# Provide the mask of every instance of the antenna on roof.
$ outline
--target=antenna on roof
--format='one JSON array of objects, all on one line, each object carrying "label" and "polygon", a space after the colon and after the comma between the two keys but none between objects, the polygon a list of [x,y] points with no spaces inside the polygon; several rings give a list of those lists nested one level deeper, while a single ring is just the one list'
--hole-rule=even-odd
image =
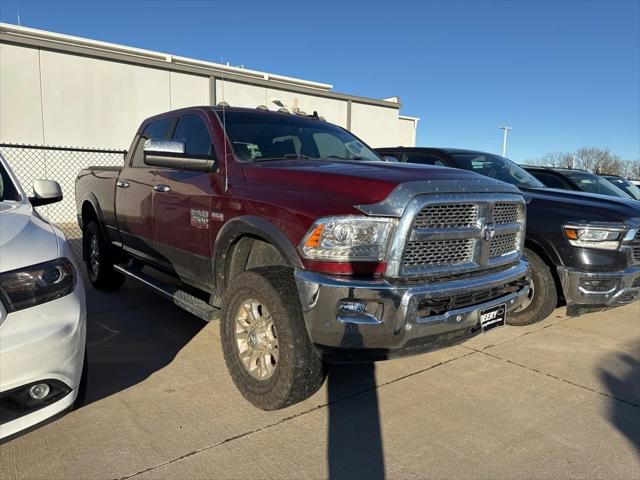
[{"label": "antenna on roof", "polygon": [[226,121],[226,109],[230,105],[225,101],[224,84],[225,86],[224,76],[224,72],[222,72],[221,79],[221,85],[222,101],[218,105],[222,107],[222,118],[223,132],[224,158],[225,166],[224,164],[225,171],[224,190],[225,194],[228,190],[228,186],[229,182],[228,177],[229,164],[227,156],[227,144]]},{"label": "antenna on roof", "polygon": [[17,18],[18,26],[21,26],[21,20],[19,11],[17,11]]}]

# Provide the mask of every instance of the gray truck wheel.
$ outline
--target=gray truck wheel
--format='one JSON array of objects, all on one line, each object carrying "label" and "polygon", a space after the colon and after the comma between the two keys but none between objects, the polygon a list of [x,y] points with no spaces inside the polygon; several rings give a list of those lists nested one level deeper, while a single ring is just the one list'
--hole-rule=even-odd
[{"label": "gray truck wheel", "polygon": [[125,280],[125,276],[113,270],[114,259],[109,250],[109,248],[96,222],[92,220],[86,227],[83,232],[83,251],[89,280],[96,289],[103,290],[113,290],[119,288]]},{"label": "gray truck wheel", "polygon": [[225,361],[233,382],[244,397],[255,406],[263,410],[277,410],[301,401],[315,393],[323,384],[325,375],[323,363],[315,351],[307,333],[291,269],[284,267],[269,267],[246,271],[233,278],[225,293],[220,324],[220,334]]},{"label": "gray truck wheel", "polygon": [[536,253],[529,249],[525,248],[524,255],[529,263],[531,270],[531,278],[532,288],[529,297],[525,302],[522,310],[510,313],[507,317],[507,324],[517,326],[521,326],[531,324],[542,320],[549,316],[557,305],[558,298],[554,279],[549,267]]}]

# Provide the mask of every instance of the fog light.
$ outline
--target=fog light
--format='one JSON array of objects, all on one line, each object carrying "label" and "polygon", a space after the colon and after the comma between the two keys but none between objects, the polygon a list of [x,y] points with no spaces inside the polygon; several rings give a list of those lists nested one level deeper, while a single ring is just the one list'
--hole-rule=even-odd
[{"label": "fog light", "polygon": [[339,313],[363,313],[366,311],[366,307],[365,303],[357,301],[341,301],[338,308]]},{"label": "fog light", "polygon": [[50,392],[50,388],[48,384],[44,383],[33,385],[33,386],[29,388],[29,395],[32,399],[37,400],[41,400],[47,397]]},{"label": "fog light", "polygon": [[585,290],[592,292],[606,292],[612,290],[616,284],[616,280],[604,280],[584,278],[580,280],[580,286]]},{"label": "fog light", "polygon": [[636,292],[632,291],[628,291],[619,296],[619,300],[618,298],[619,303],[629,303],[635,301],[637,295]]}]

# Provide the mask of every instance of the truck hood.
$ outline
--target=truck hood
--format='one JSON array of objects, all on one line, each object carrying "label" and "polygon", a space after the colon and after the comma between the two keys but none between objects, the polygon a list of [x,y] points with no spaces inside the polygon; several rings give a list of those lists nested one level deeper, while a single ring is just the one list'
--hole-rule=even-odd
[{"label": "truck hood", "polygon": [[33,208],[27,204],[13,204],[6,202],[0,202],[0,272],[5,272],[58,258],[58,249],[57,238],[51,225],[34,213]]},{"label": "truck hood", "polygon": [[383,201],[395,190],[403,185],[412,185],[407,191],[412,191],[414,196],[421,193],[480,192],[500,192],[519,193],[515,187],[468,171],[452,168],[403,163],[348,161],[316,160],[279,160],[243,165],[243,173],[248,183],[296,191],[316,196],[327,197],[351,206],[359,206],[377,204]]},{"label": "truck hood", "polygon": [[528,215],[537,214],[544,214],[544,210],[553,210],[556,214],[560,211],[565,210],[567,219],[579,221],[619,222],[623,223],[633,218],[640,218],[640,201],[590,193],[548,188],[537,188],[533,189],[522,189],[527,205]]}]

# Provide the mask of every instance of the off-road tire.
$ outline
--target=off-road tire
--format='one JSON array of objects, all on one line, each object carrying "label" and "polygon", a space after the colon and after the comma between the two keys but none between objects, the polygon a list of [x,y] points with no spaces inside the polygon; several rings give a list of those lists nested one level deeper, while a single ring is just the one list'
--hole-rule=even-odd
[{"label": "off-road tire", "polygon": [[[123,283],[125,279],[124,275],[114,270],[115,259],[98,225],[95,221],[90,221],[83,231],[83,251],[88,277],[93,286],[99,290],[114,290],[120,287]],[[97,255],[98,265],[93,265],[91,257],[93,248],[97,248]],[[96,244],[92,246],[92,242],[95,237]]]},{"label": "off-road tire", "polygon": [[558,298],[555,281],[548,264],[538,255],[532,250],[525,248],[524,255],[529,263],[531,270],[531,279],[533,286],[533,297],[530,304],[523,310],[516,312],[512,312],[507,315],[507,324],[517,326],[522,326],[538,322],[548,317],[557,306]]},{"label": "off-road tire", "polygon": [[[291,268],[275,266],[246,271],[233,278],[224,295],[220,324],[220,333],[224,358],[232,380],[244,398],[258,408],[269,411],[281,409],[306,399],[315,393],[324,382],[325,374],[323,362],[315,351],[307,332]],[[252,298],[260,302],[268,309],[277,332],[279,357],[272,376],[264,380],[255,378],[250,374],[242,363],[236,338],[236,317],[243,303]]]}]

